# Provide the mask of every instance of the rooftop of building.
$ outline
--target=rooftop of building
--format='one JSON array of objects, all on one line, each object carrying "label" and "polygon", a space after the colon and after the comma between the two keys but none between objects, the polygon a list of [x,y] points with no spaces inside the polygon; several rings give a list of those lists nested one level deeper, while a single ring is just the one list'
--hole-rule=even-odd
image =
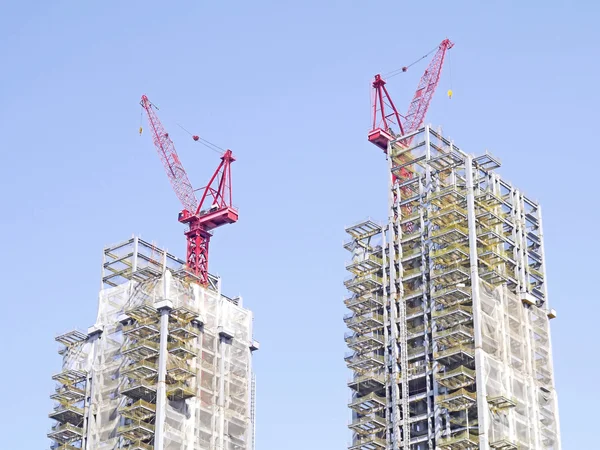
[{"label": "rooftop of building", "polygon": [[[103,251],[102,272],[102,289],[106,289],[123,284],[131,280],[142,281],[161,276],[167,269],[176,278],[186,279],[192,282],[199,281],[198,277],[187,268],[185,261],[173,255],[166,250],[137,236],[132,236],[130,239],[106,246]],[[221,291],[221,278],[209,273],[209,283],[206,287],[238,306],[242,306],[240,297],[233,298],[223,295]]]}]

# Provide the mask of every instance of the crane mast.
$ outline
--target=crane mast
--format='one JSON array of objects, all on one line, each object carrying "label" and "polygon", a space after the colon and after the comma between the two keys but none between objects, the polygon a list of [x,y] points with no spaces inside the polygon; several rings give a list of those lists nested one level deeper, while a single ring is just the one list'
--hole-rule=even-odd
[{"label": "crane mast", "polygon": [[[221,162],[213,174],[209,182],[202,190],[201,201],[197,200],[194,189],[178,156],[172,141],[162,125],[155,111],[156,106],[151,103],[146,95],[142,95],[140,104],[146,112],[154,144],[175,193],[183,207],[178,216],[178,221],[188,225],[188,229],[185,233],[187,240],[187,256],[186,261],[187,269],[199,279],[200,284],[208,286],[209,280],[208,264],[209,258],[209,247],[212,230],[226,224],[235,223],[238,219],[238,210],[232,206],[231,173],[231,163],[235,161],[231,150],[226,150],[221,157]],[[199,140],[199,136],[192,136],[195,141]]]}]

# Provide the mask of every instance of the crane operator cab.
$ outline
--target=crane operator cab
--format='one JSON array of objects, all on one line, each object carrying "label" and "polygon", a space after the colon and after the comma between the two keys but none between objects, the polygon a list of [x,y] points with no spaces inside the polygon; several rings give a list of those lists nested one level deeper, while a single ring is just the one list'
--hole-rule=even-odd
[{"label": "crane operator cab", "polygon": [[188,219],[193,215],[186,209],[185,209],[178,213],[178,221],[184,223],[185,223],[187,219]]}]

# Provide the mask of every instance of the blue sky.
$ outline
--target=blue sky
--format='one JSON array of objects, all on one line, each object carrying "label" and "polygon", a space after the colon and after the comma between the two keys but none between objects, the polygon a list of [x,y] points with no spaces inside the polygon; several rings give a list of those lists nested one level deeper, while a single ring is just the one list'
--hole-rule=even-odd
[{"label": "blue sky", "polygon": [[[2,252],[0,263],[4,319],[0,334],[4,359],[10,369],[0,371],[4,407],[0,411],[6,448],[48,448],[51,375],[61,367],[54,336],[75,327],[86,329],[95,320],[102,248],[136,233],[184,256],[183,228],[176,219],[179,206],[147,134],[138,136],[142,92],[161,107],[160,116],[172,136],[193,183],[201,187],[218,163],[217,155],[191,140],[176,124],[233,151],[238,158],[233,167],[234,203],[240,207],[240,222],[216,231],[211,250],[211,271],[222,275],[225,293],[244,296],[246,305],[255,311],[255,335],[263,344],[255,359],[257,376],[257,450],[345,448],[349,439],[343,313],[344,227],[369,216],[381,221],[386,215],[386,166],[383,155],[365,140],[369,125],[369,82],[375,73],[392,71],[422,56],[447,36],[455,42],[427,118],[466,151],[477,154],[487,149],[504,161],[499,173],[543,204],[550,300],[560,317],[551,323],[564,448],[587,448],[596,436],[595,407],[600,398],[590,387],[600,368],[594,349],[595,316],[598,212],[597,163],[597,82],[598,6],[593,2],[542,1],[438,2],[347,2],[343,1],[117,2],[36,1],[4,2],[0,16],[0,131],[1,141],[0,188]],[[387,84],[396,103],[404,111],[425,66],[423,62]],[[449,101],[444,92],[452,86],[454,97]]]}]

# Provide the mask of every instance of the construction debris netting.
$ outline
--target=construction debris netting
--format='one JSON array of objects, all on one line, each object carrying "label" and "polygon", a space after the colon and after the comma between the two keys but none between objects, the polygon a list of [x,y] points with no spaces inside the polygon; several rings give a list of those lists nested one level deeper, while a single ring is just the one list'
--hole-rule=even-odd
[{"label": "construction debris netting", "polygon": [[[521,301],[503,285],[492,290],[481,282],[480,288],[482,327],[482,345],[484,352],[484,373],[488,402],[491,406],[488,431],[490,443],[500,441],[505,437],[510,437],[512,441],[520,441],[520,450],[554,449],[557,442],[557,426],[555,418],[556,410],[555,398],[552,394],[550,343],[548,321],[542,308],[532,307],[524,307]],[[533,447],[524,443],[535,443]]]}]

